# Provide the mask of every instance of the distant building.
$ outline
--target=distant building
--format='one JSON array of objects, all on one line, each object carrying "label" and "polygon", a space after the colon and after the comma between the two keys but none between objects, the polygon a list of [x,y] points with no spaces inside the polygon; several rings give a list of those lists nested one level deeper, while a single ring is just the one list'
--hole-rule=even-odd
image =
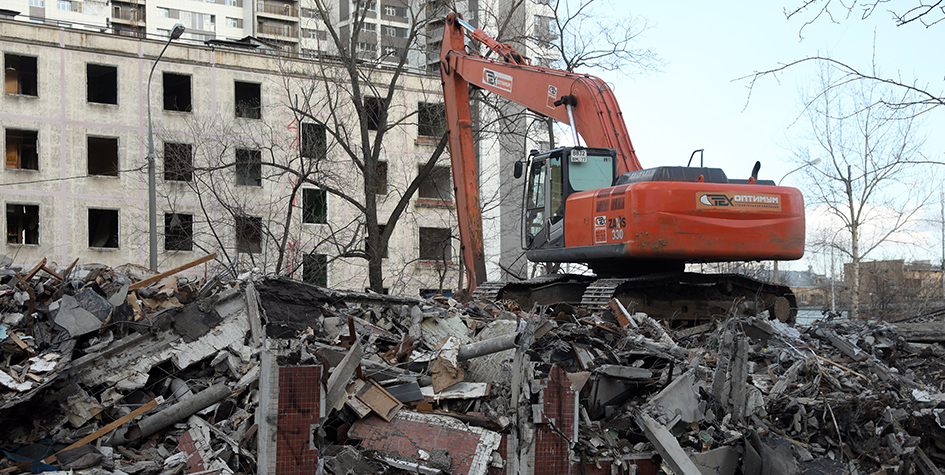
[{"label": "distant building", "polygon": [[806,271],[800,271],[780,270],[778,274],[780,283],[791,288],[795,294],[797,301],[798,307],[825,307],[830,305],[830,285],[829,278],[824,275],[814,273],[811,269]]},{"label": "distant building", "polygon": [[[919,313],[935,306],[941,306],[943,295],[942,268],[928,261],[908,262],[900,260],[890,260],[861,262],[859,268],[859,299],[862,312],[868,312],[872,317],[883,318],[901,317]],[[847,278],[853,275],[852,263],[844,264],[844,274]],[[847,283],[845,290],[849,293],[853,286]],[[849,302],[849,297],[844,300]]]}]

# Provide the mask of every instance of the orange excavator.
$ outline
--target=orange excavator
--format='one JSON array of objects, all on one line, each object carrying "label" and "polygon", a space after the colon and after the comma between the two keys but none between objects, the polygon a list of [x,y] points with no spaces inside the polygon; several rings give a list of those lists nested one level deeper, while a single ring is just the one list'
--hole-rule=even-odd
[{"label": "orange excavator", "polygon": [[[739,310],[753,315],[767,311],[770,317],[792,323],[796,314],[796,299],[789,288],[733,274],[704,274],[683,272],[686,263],[776,260],[801,259],[805,243],[804,201],[799,190],[758,179],[759,162],[748,179],[729,179],[720,168],[667,166],[644,169],[637,158],[614,94],[605,82],[593,76],[532,65],[510,45],[499,43],[454,13],[447,18],[440,57],[446,115],[462,246],[469,293],[492,299],[515,299],[522,304],[564,302],[602,308],[617,298],[629,312],[641,312],[685,326]],[[486,275],[477,163],[474,147],[469,88],[475,87],[517,102],[536,114],[570,125],[577,145],[579,134],[587,144],[533,153],[515,164],[515,178],[524,177],[522,240],[526,258],[533,262],[584,263],[595,275],[549,275],[523,282],[485,282]],[[486,58],[465,45],[466,32],[497,54]]]}]

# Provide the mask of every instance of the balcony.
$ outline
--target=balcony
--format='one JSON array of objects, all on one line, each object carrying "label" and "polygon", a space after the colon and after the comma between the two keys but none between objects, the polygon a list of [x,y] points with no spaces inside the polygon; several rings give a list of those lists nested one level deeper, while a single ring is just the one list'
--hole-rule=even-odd
[{"label": "balcony", "polygon": [[112,9],[111,21],[117,23],[136,26],[144,26],[146,18],[144,8],[133,7],[129,6],[123,6],[114,5]]},{"label": "balcony", "polygon": [[278,17],[282,19],[287,19],[295,21],[298,21],[299,11],[295,4],[281,3],[259,2],[256,11],[265,15]]},{"label": "balcony", "polygon": [[298,29],[295,25],[289,24],[260,23],[257,27],[257,34],[263,36],[273,37],[278,40],[298,42]]}]

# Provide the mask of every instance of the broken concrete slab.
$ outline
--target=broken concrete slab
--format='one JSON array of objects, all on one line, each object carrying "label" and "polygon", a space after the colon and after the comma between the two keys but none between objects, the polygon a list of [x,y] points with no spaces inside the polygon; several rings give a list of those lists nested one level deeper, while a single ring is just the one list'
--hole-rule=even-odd
[{"label": "broken concrete slab", "polygon": [[74,338],[84,335],[97,330],[102,327],[102,321],[92,313],[82,307],[77,300],[72,296],[67,294],[62,297],[54,320],[56,324],[66,329],[70,336]]},{"label": "broken concrete slab", "polygon": [[661,424],[651,417],[646,414],[640,414],[636,416],[636,421],[639,426],[644,432],[648,439],[660,454],[665,462],[670,466],[676,475],[701,475],[701,472],[689,456],[682,448],[676,438]]}]

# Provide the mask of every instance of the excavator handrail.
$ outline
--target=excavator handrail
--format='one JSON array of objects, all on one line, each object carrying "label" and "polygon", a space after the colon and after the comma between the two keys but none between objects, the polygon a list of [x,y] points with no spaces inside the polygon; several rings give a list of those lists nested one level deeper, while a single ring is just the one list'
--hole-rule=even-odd
[{"label": "excavator handrail", "polygon": [[[535,113],[570,125],[584,138],[587,146],[613,149],[617,151],[617,174],[621,174],[642,169],[631,143],[621,111],[613,92],[604,81],[593,76],[527,64],[527,59],[508,44],[499,43],[479,29],[474,28],[454,12],[446,20],[440,58],[450,150],[464,263],[467,275],[467,291],[471,293],[486,277],[477,162],[473,145],[473,135],[469,93],[470,84],[514,101]],[[466,52],[464,29],[469,29],[473,37],[497,53],[501,59],[483,57]],[[559,106],[566,95],[573,111],[573,119],[569,118],[569,108]]]}]

